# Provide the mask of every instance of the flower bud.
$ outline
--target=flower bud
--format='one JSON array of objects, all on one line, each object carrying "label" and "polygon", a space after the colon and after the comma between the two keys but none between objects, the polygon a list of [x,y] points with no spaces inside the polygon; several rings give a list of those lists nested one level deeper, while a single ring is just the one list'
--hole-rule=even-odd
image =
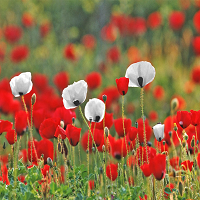
[{"label": "flower bud", "polygon": [[183,138],[182,143],[183,147],[187,146],[186,145],[186,140],[184,139]]},{"label": "flower bud", "polygon": [[31,104],[34,105],[36,101],[36,94],[34,93],[31,98]]},{"label": "flower bud", "polygon": [[107,99],[107,95],[103,95],[102,97],[104,102],[105,103]]},{"label": "flower bud", "polygon": [[167,144],[166,143],[166,141],[163,141],[163,145]]},{"label": "flower bud", "polygon": [[172,111],[176,111],[178,109],[179,103],[177,98],[173,98],[171,101],[171,109]]},{"label": "flower bud", "polygon": [[135,122],[135,127],[138,128],[138,122]]},{"label": "flower bud", "polygon": [[172,135],[172,131],[169,131],[168,133],[171,138]]},{"label": "flower bud", "polygon": [[133,156],[135,154],[135,150],[133,148],[132,153]]},{"label": "flower bud", "polygon": [[47,164],[51,167],[53,167],[53,162],[51,158],[49,156],[47,159]]},{"label": "flower bud", "polygon": [[105,151],[105,145],[102,145],[102,149],[104,153]]},{"label": "flower bud", "polygon": [[106,127],[105,126],[104,131],[107,138],[109,134],[109,129]]},{"label": "flower bud", "polygon": [[148,140],[147,144],[150,148],[152,145],[153,144],[149,141]]},{"label": "flower bud", "polygon": [[174,125],[174,131],[177,131],[178,129],[178,128],[175,122]]},{"label": "flower bud", "polygon": [[187,136],[186,131],[183,136],[183,137],[187,142],[188,138],[188,134]]},{"label": "flower bud", "polygon": [[95,150],[95,147],[92,147],[92,151],[95,152],[96,148]]},{"label": "flower bud", "polygon": [[76,123],[75,122],[75,118],[73,116],[72,120],[72,124]]},{"label": "flower bud", "polygon": [[191,147],[194,147],[195,145],[195,137],[193,135],[191,142]]},{"label": "flower bud", "polygon": [[61,120],[60,123],[61,128],[64,128],[64,121]]},{"label": "flower bud", "polygon": [[183,190],[183,186],[181,182],[179,182],[179,192],[182,197]]}]

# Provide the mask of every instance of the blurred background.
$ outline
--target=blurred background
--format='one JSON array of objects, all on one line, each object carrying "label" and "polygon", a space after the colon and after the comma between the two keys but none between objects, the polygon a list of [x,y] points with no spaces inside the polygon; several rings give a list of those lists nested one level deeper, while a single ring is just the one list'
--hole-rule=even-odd
[{"label": "blurred background", "polygon": [[[33,76],[43,75],[41,80],[46,80],[55,90],[57,94],[61,99],[61,91],[57,89],[54,78],[57,73],[64,72],[68,75],[65,86],[81,79],[88,80],[91,86],[87,98],[98,97],[111,87],[116,88],[115,79],[125,76],[126,69],[132,63],[144,60],[151,62],[156,69],[156,76],[154,81],[145,88],[145,115],[150,119],[152,124],[159,121],[163,121],[170,113],[170,102],[173,97],[179,98],[179,110],[199,109],[200,56],[200,0],[179,0],[175,1],[149,0],[71,0],[35,0],[31,1],[25,0],[1,0],[0,13],[0,73],[1,89],[6,78],[9,82],[11,77],[20,72],[30,71]],[[125,98],[125,115],[135,120],[140,117],[140,88],[130,88]],[[116,100],[107,110],[114,113],[115,118],[121,116],[120,99],[118,93],[112,98]],[[98,72],[98,78],[87,78],[92,72]],[[108,90],[107,93],[111,94],[114,91]]]}]

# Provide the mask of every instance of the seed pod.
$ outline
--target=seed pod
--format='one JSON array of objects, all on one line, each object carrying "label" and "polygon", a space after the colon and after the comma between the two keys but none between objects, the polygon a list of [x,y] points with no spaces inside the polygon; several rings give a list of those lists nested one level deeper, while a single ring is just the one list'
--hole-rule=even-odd
[{"label": "seed pod", "polygon": [[109,134],[109,129],[106,127],[105,126],[104,131],[107,138]]},{"label": "seed pod", "polygon": [[104,102],[105,103],[107,99],[107,95],[103,95],[102,97]]},{"label": "seed pod", "polygon": [[47,164],[51,167],[53,167],[53,162],[51,158],[49,156],[47,159]]},{"label": "seed pod", "polygon": [[181,182],[179,182],[179,192],[182,197],[183,190],[183,186]]},{"label": "seed pod", "polygon": [[34,93],[31,98],[31,104],[34,105],[36,101],[36,94]]}]

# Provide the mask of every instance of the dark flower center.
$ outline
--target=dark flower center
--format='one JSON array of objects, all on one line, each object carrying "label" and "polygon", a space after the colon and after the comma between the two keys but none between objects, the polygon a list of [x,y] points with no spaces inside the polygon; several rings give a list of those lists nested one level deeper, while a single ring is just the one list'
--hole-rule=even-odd
[{"label": "dark flower center", "polygon": [[19,92],[19,95],[22,96],[23,94],[23,92]]},{"label": "dark flower center", "polygon": [[138,78],[137,78],[139,85],[142,89],[143,86],[143,79],[144,78],[140,77]]},{"label": "dark flower center", "polygon": [[125,95],[125,91],[122,91],[122,94]]},{"label": "dark flower center", "polygon": [[80,104],[79,100],[77,100],[73,101],[73,102],[75,106],[79,106]]},{"label": "dark flower center", "polygon": [[116,154],[115,157],[118,161],[119,160],[121,159],[121,155],[120,154]]},{"label": "dark flower center", "polygon": [[161,142],[161,137],[159,137],[159,142]]},{"label": "dark flower center", "polygon": [[97,122],[99,122],[100,118],[100,116],[96,116],[94,121]]}]

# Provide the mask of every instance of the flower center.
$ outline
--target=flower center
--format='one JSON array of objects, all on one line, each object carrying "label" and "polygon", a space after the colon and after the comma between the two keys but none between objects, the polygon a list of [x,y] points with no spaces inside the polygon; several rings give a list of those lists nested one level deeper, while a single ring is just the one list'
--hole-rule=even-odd
[{"label": "flower center", "polygon": [[96,116],[94,121],[97,122],[99,122],[100,118],[100,116]]},{"label": "flower center", "polygon": [[79,106],[80,104],[79,100],[77,100],[73,101],[73,102],[75,106]]},{"label": "flower center", "polygon": [[23,94],[23,92],[19,92],[19,95],[22,96]]},{"label": "flower center", "polygon": [[137,78],[139,85],[142,89],[143,86],[143,79],[144,78],[140,77],[138,78]]}]

